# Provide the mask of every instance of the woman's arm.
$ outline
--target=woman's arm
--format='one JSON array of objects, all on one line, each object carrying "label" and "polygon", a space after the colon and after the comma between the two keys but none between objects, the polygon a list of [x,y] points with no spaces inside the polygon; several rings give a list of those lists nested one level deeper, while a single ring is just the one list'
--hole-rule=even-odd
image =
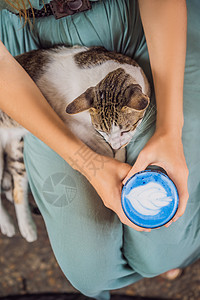
[{"label": "woman's arm", "polygon": [[[36,85],[25,71],[12,56],[7,50],[1,41],[0,42],[0,109],[6,113],[34,135],[40,139],[55,151],[75,169],[79,170],[79,165],[73,162],[77,162],[77,151],[85,147],[89,153],[91,150],[91,155],[95,153],[88,147],[70,131],[48,103]],[[87,172],[87,170],[81,169],[81,173],[82,173]]]},{"label": "woman's arm", "polygon": [[157,0],[139,0],[139,7],[149,53],[151,67],[153,76],[157,108],[157,113],[156,130],[154,135],[141,152],[136,162],[131,171],[124,180],[124,183],[133,174],[140,170],[145,169],[148,164],[157,164],[164,168],[176,185],[179,193],[180,203],[178,211],[176,215],[176,219],[184,213],[188,198],[187,184],[188,172],[184,156],[182,143],[181,139],[183,123],[183,90],[186,47],[187,17],[187,10],[185,0],[167,0],[163,1]]},{"label": "woman's arm", "polygon": [[167,0],[163,1],[157,0],[139,0],[139,5],[141,17],[146,38],[149,54],[154,83],[157,107],[157,120],[156,125],[159,130],[175,132],[174,133],[181,136],[183,124],[183,88],[186,50],[187,13],[185,0]]}]

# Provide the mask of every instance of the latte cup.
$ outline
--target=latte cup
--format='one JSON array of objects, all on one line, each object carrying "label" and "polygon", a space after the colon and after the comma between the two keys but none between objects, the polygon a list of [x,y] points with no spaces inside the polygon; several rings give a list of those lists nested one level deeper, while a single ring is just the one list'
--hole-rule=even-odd
[{"label": "latte cup", "polygon": [[121,202],[123,210],[128,219],[135,224],[141,227],[154,229],[162,226],[171,220],[175,214],[178,208],[179,198],[177,189],[174,183],[168,176],[166,172],[163,168],[154,165],[150,165],[143,171],[137,173],[130,177],[125,184],[122,189],[121,198]]}]

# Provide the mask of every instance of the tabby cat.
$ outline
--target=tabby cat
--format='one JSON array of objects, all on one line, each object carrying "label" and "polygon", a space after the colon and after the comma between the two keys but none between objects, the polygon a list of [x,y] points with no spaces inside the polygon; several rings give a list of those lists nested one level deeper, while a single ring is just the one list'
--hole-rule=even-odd
[{"label": "tabby cat", "polygon": [[[93,47],[89,48],[77,46],[71,48],[64,46],[54,46],[54,48],[34,50],[20,55],[15,58],[33,79],[49,103],[73,133],[96,152],[125,162],[126,158],[125,146],[129,143],[143,118],[150,101],[150,87],[147,79],[143,71],[135,61],[124,55],[108,51],[102,47]],[[36,228],[31,216],[28,201],[28,182],[23,159],[23,137],[28,131],[0,110],[0,130],[1,162],[0,179],[2,183],[2,188],[5,192],[7,199],[14,202],[19,228],[22,235],[29,243],[37,238]],[[14,235],[15,230],[12,221],[1,203],[0,226],[2,233],[8,236]]]}]

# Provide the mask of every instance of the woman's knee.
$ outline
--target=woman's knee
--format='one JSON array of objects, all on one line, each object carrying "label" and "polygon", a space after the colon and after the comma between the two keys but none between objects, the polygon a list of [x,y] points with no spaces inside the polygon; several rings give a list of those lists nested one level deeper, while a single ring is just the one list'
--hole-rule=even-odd
[{"label": "woman's knee", "polygon": [[183,261],[184,257],[182,255],[183,245],[182,241],[183,237],[179,232],[179,231],[182,226],[180,222],[184,222],[184,218],[182,221],[180,220],[178,224],[175,223],[170,226],[170,228],[165,228],[155,229],[148,233],[142,232],[138,232],[131,228],[127,226],[124,227],[124,255],[127,261],[131,268],[144,277],[154,277],[167,271],[171,269],[179,267]]},{"label": "woman's knee", "polygon": [[[63,261],[64,257],[66,257],[67,253],[63,254],[59,254],[58,253],[57,260],[64,274],[68,280],[72,285],[74,287],[83,294],[89,297],[92,297],[96,295],[102,291],[106,288],[109,281],[109,279],[107,275],[106,277],[105,271],[106,270],[102,268],[101,262],[103,261],[93,261],[93,264],[88,262],[87,260],[81,262],[76,259],[70,266],[64,262]],[[55,251],[54,252],[56,255]]]},{"label": "woman's knee", "polygon": [[[176,268],[175,264],[174,267],[169,267],[169,263],[167,266],[166,263],[166,257],[162,257],[158,255],[150,255],[150,258],[148,254],[145,258],[145,255],[143,255],[138,264],[138,259],[133,260],[126,257],[128,262],[131,267],[139,273],[142,277],[151,278],[159,275],[169,270],[170,269]],[[167,259],[168,260],[169,256]]]},{"label": "woman's knee", "polygon": [[[92,227],[90,232],[82,226],[82,231],[75,226],[75,230],[71,229],[71,232],[65,227],[61,233],[59,228],[47,223],[47,227],[49,232],[49,236],[54,253],[56,257],[57,261],[66,277],[73,286],[83,294],[89,297],[93,297],[105,289],[109,289],[109,285],[112,280],[113,279],[118,276],[118,272],[119,264],[121,263],[119,255],[120,252],[119,247],[119,237],[116,231],[111,230],[110,235],[110,242],[109,239],[109,235],[107,225],[105,229],[107,234],[104,234],[102,228],[101,228],[95,233]],[[114,243],[114,234],[116,238]]]}]

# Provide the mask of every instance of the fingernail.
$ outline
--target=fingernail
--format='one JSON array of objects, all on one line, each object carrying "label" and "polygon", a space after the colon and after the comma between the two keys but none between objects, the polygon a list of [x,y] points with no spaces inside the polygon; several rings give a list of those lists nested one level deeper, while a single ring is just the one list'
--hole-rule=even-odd
[{"label": "fingernail", "polygon": [[127,182],[126,178],[122,181],[123,186],[124,184],[125,186],[126,180]]}]

